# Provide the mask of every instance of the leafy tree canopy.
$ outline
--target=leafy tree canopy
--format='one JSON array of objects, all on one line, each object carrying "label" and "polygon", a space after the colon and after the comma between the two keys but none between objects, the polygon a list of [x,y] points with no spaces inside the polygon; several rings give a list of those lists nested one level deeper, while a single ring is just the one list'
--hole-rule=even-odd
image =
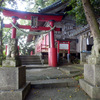
[{"label": "leafy tree canopy", "polygon": [[[0,0],[0,6],[6,6],[7,4],[11,5],[9,7],[14,9],[23,10],[24,9],[25,11],[38,12],[38,10],[46,7],[59,0]],[[82,0],[62,0],[62,2],[67,1],[69,2],[69,5],[67,5],[72,7],[72,10],[69,11],[68,14],[72,15],[75,19],[77,23],[82,24],[87,24],[83,8],[82,4]],[[90,0],[91,2],[91,4],[93,8],[93,10],[97,18],[98,18],[100,14],[99,15],[100,11],[100,0]],[[17,6],[20,5],[20,4],[24,6],[26,6],[22,9],[22,7]]]},{"label": "leafy tree canopy", "polygon": [[[68,14],[73,15],[73,16],[78,24],[87,24],[86,19],[84,12],[84,10],[82,4],[82,0],[69,0],[71,1],[67,0],[69,1],[69,5],[67,6],[72,6],[72,10],[69,11]],[[98,18],[100,14],[100,0],[90,0],[91,2],[92,7],[96,17]]]},{"label": "leafy tree canopy", "polygon": [[[18,10],[27,11],[34,12],[38,12],[38,10],[43,8],[49,5],[50,5],[56,1],[58,0],[48,0],[50,1],[46,0],[0,0],[0,5],[1,7],[5,7],[11,9]],[[30,49],[33,49],[34,48],[33,45],[29,45],[34,43],[32,42],[33,43],[28,43],[26,42],[27,38],[27,35],[29,34],[24,34],[20,32],[17,30],[17,35],[16,33],[18,40],[19,38],[18,43],[19,47],[20,45],[20,50],[22,51],[19,51],[23,54],[24,54],[29,51],[26,50]],[[11,37],[12,29],[6,28],[5,27],[3,33],[3,37],[2,39],[4,44],[7,44],[8,39]],[[19,18],[18,23],[22,25],[26,25],[30,24],[30,21],[20,19]],[[6,19],[6,23],[8,19],[11,23],[12,19],[11,18],[9,19],[8,17],[4,17],[4,22]]]},{"label": "leafy tree canopy", "polygon": [[[20,8],[22,8],[22,4],[24,7],[24,9],[25,11],[38,12],[38,10],[46,7],[59,0],[0,0],[0,6],[1,6],[14,9],[19,10],[24,10]],[[21,7],[19,7],[20,5]],[[9,6],[8,7],[8,5],[9,5]]]}]

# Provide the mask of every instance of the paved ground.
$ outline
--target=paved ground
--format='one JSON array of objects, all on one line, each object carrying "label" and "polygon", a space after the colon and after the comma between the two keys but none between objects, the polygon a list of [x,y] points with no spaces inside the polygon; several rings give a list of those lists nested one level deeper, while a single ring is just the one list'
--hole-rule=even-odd
[{"label": "paved ground", "polygon": [[[52,79],[61,78],[59,79],[63,78],[67,78],[72,77],[76,75],[77,75],[77,73],[74,72],[79,71],[78,73],[79,75],[80,74],[82,73],[83,69],[83,65],[68,65],[70,66],[64,65],[64,66],[54,67],[48,67],[46,68],[42,67],[44,68],[39,68],[37,67],[36,69],[35,65],[33,69],[31,69],[31,68],[26,70],[26,77],[27,81],[42,80],[48,79]],[[80,73],[80,70],[82,72]],[[68,72],[69,72],[69,73],[65,73]],[[70,73],[71,72],[71,75]]]},{"label": "paved ground", "polygon": [[25,99],[28,100],[91,100],[89,96],[83,91],[80,89],[76,87],[72,87],[68,88],[69,87],[65,87],[63,88],[51,88],[37,89],[32,89],[27,98]]},{"label": "paved ground", "polygon": [[[27,69],[26,72],[26,76],[27,80],[32,82],[32,88],[29,94],[26,99],[27,100],[91,100],[89,96],[81,89],[80,88],[77,81],[76,83],[74,77],[75,76],[77,72],[78,74],[76,75],[80,74],[78,75],[82,74],[83,70],[83,65],[63,65],[65,66],[60,66],[56,68],[46,67],[48,68],[36,68],[36,67],[32,69]],[[41,86],[36,88],[35,89],[34,85],[38,85],[37,84]],[[42,87],[41,89],[41,87],[43,84],[47,86],[48,87]],[[67,85],[65,85],[63,84],[67,83]],[[70,85],[73,83],[75,85]],[[52,86],[53,84],[54,86],[53,88]],[[62,83],[63,85],[61,85]],[[48,86],[49,84],[50,86]],[[70,82],[72,83],[69,83]]]},{"label": "paved ground", "polygon": [[27,73],[26,78],[28,81],[40,80],[49,79],[62,78],[67,77],[67,75],[58,69],[54,68],[44,68],[46,69],[42,68],[44,69],[30,69],[26,70],[26,75]]}]

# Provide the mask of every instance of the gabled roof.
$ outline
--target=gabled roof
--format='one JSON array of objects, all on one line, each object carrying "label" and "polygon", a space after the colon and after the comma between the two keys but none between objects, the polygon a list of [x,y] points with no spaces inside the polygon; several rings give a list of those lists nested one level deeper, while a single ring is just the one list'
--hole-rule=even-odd
[{"label": "gabled roof", "polygon": [[[40,10],[39,13],[54,13],[52,14],[57,13],[63,13],[64,15],[64,11],[67,10],[69,10],[70,7],[67,7],[68,3],[68,2],[69,1],[65,0],[65,2],[62,2],[62,0],[58,0],[58,1],[47,7]],[[68,9],[66,9],[66,8],[67,8]]]}]

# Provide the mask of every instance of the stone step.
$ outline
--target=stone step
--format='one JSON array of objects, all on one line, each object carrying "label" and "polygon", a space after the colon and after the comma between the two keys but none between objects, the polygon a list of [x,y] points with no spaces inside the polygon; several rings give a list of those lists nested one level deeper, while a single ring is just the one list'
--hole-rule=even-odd
[{"label": "stone step", "polygon": [[25,62],[27,62],[32,63],[30,62],[35,63],[36,62],[37,63],[41,63],[41,60],[37,61],[31,61],[33,60],[29,61],[31,60],[27,61],[28,60],[24,61],[20,61],[24,63]]},{"label": "stone step", "polygon": [[41,63],[41,61],[22,61],[22,63]]},{"label": "stone step", "polygon": [[19,58],[41,58],[38,56],[19,56]]},{"label": "stone step", "polygon": [[21,62],[22,65],[28,65],[26,64],[33,65],[37,64],[41,65],[43,63],[39,62]]},{"label": "stone step", "polygon": [[27,57],[25,58],[24,56],[23,58],[19,58],[23,60],[24,59],[34,59],[32,60],[36,59],[40,59],[41,58],[37,58]]},{"label": "stone step", "polygon": [[36,64],[38,65],[23,65],[21,66],[26,66],[26,69],[34,69],[39,68],[37,69],[44,68],[48,68],[50,66],[48,65],[40,65]]},{"label": "stone step", "polygon": [[39,59],[21,59],[21,61],[42,61]]},{"label": "stone step", "polygon": [[80,70],[75,68],[67,67],[65,68],[59,68],[59,69],[67,74],[72,74],[80,72]]},{"label": "stone step", "polygon": [[39,65],[37,64],[41,65],[42,64],[39,56],[33,55],[35,56],[20,56],[19,58],[21,62],[22,65]]},{"label": "stone step", "polygon": [[73,79],[51,79],[47,80],[41,80],[31,81],[31,84],[33,88],[46,88],[50,87],[51,88],[64,87],[76,87],[78,85],[78,81],[76,81]]},{"label": "stone step", "polygon": [[67,74],[67,77],[75,77],[83,74],[83,71],[75,68],[70,68],[72,67],[68,68],[69,67],[65,68],[60,68],[58,69]]}]

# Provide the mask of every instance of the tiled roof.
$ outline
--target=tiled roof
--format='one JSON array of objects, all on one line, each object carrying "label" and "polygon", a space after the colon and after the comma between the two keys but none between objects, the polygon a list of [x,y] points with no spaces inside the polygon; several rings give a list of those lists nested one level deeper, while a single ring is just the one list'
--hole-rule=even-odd
[{"label": "tiled roof", "polygon": [[61,10],[64,10],[67,6],[68,2],[69,1],[65,0],[63,3],[62,0],[58,0],[58,1],[49,6],[39,10],[39,13],[57,13]]},{"label": "tiled roof", "polygon": [[39,11],[40,12],[44,12],[48,10],[49,9],[54,8],[62,3],[62,1],[60,0],[56,2],[51,5],[44,8]]}]

